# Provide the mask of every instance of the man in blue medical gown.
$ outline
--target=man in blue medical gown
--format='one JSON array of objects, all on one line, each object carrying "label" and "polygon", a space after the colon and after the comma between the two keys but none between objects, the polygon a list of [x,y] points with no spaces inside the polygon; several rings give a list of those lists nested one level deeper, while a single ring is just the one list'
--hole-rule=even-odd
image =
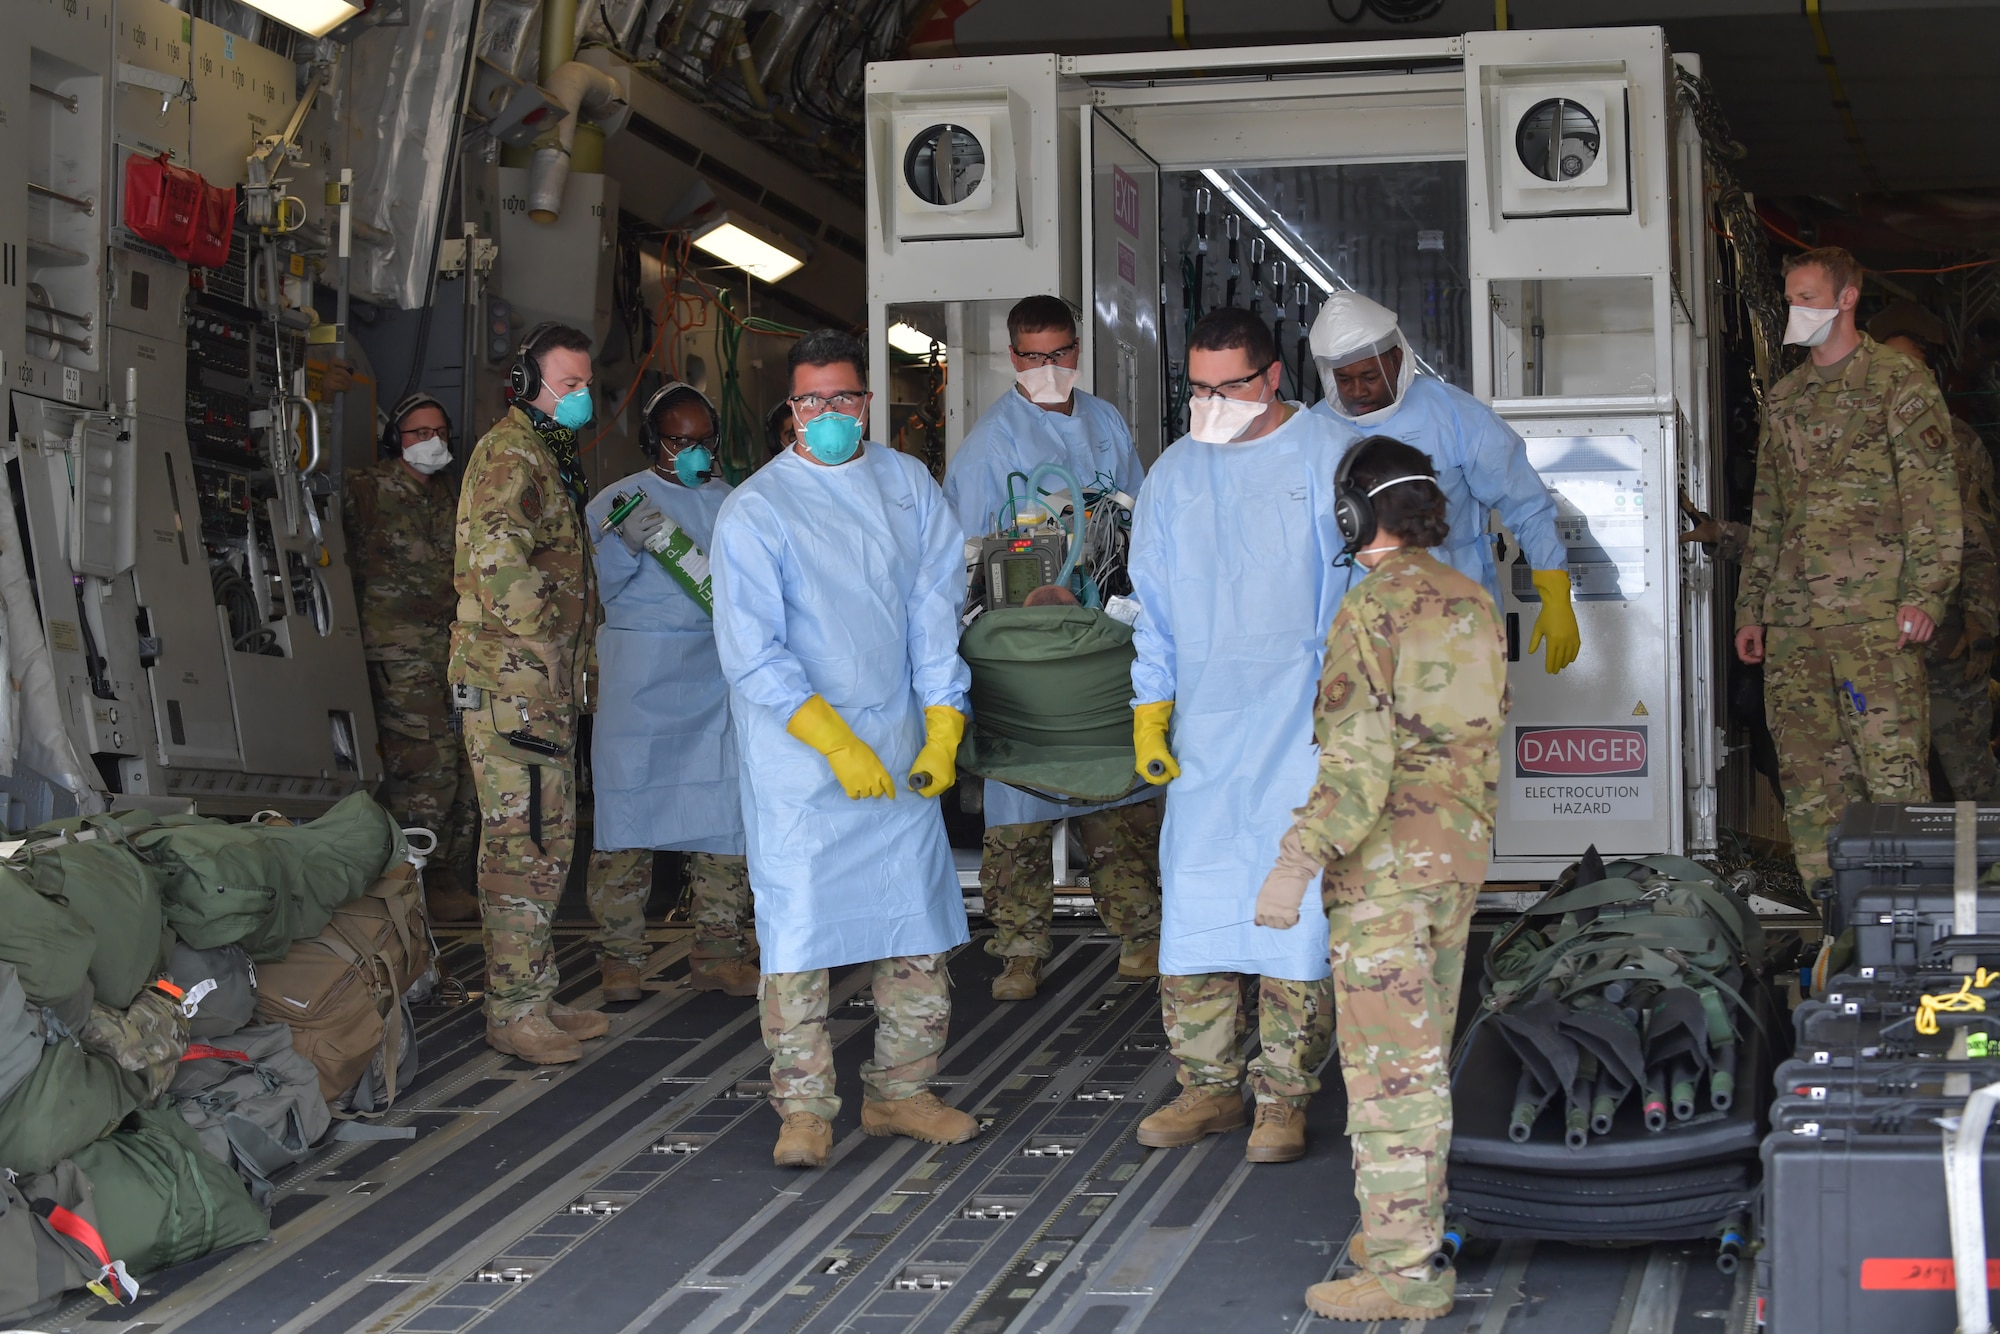
[{"label": "man in blue medical gown", "polygon": [[1544,670],[1555,675],[1576,659],[1581,647],[1565,544],[1556,526],[1556,503],[1529,462],[1523,439],[1486,404],[1437,377],[1417,374],[1415,359],[1394,313],[1356,292],[1339,292],[1329,297],[1314,320],[1309,341],[1326,395],[1313,411],[1335,426],[1341,452],[1368,435],[1386,435],[1420,449],[1431,459],[1447,501],[1450,536],[1435,555],[1484,587],[1501,607],[1501,584],[1487,519],[1496,511],[1513,534],[1528,564],[1526,584],[1514,587],[1518,597],[1541,604],[1529,636],[1529,654],[1546,645]]},{"label": "man in blue medical gown", "polygon": [[[1331,1036],[1329,965],[1323,939],[1254,925],[1254,904],[1266,870],[1317,772],[1311,719],[1323,648],[1336,608],[1356,573],[1331,563],[1343,546],[1332,517],[1332,482],[1339,450],[1331,424],[1277,394],[1281,368],[1268,323],[1240,308],[1220,308],[1203,317],[1190,336],[1191,431],[1158,459],[1137,498],[1129,569],[1142,610],[1135,629],[1134,728],[1139,773],[1167,790],[1161,853],[1164,914],[1160,960],[1163,1017],[1183,1092],[1139,1125],[1140,1143],[1173,1148],[1246,1124],[1239,1050],[1245,980],[1258,984],[1261,1051],[1247,1071],[1258,1109],[1245,1155],[1253,1162],[1285,1162],[1305,1153],[1305,1111]],[[1318,913],[1318,895],[1308,894],[1303,913]]]},{"label": "man in blue medical gown", "polygon": [[943,957],[969,939],[963,902],[936,797],[952,785],[970,674],[957,654],[958,616],[964,593],[963,533],[935,483],[916,460],[861,437],[868,401],[863,346],[846,333],[825,330],[802,337],[789,356],[797,442],[732,493],[716,521],[712,554],[718,647],[739,746],[749,862],[763,966],[762,1024],[771,1057],[772,1104],[784,1121],[773,1157],[779,1166],[822,1167],[832,1151],[831,1122],[839,1110],[827,1024],[830,968],[871,963],[877,1024],[873,1062],[863,1066],[862,1130],[955,1144],[978,1133],[974,1118],[941,1102],[927,1087],[945,1044],[950,1006]]},{"label": "man in blue medical gown", "polygon": [[[1037,993],[1042,965],[1052,952],[1054,822],[1070,816],[1072,838],[1091,867],[1090,887],[1106,929],[1121,940],[1120,975],[1134,979],[1156,976],[1160,914],[1157,857],[1160,817],[1158,793],[1150,788],[1127,800],[1094,807],[1066,807],[990,780],[984,784],[985,827],[980,878],[986,913],[996,930],[986,949],[1007,962],[991,988],[996,1000],[1025,1000]],[[1081,487],[1137,494],[1144,473],[1128,427],[1111,404],[1075,387],[1080,350],[1078,326],[1068,304],[1054,295],[1024,297],[1008,313],[1007,326],[1015,383],[974,423],[947,467],[943,490],[968,535],[988,535],[1014,516],[1001,513],[1009,498],[1026,499],[1025,479],[1043,464],[1061,465]]]}]

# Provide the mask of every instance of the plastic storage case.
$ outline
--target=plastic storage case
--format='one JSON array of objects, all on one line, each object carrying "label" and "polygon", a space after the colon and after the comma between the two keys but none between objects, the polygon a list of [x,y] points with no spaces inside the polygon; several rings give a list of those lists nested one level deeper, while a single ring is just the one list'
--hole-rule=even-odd
[{"label": "plastic storage case", "polygon": [[[1848,923],[1855,931],[1855,963],[1880,969],[1930,969],[1948,965],[1952,958],[1968,956],[1984,967],[2000,964],[2000,892],[1981,890],[1976,899],[1977,934],[1970,938],[1954,934],[1954,892],[1950,887],[1906,886],[1891,888],[1869,888],[1858,891],[1848,905]],[[1952,943],[1940,948],[1948,937]]]},{"label": "plastic storage case", "polygon": [[[1780,1114],[1764,1145],[1763,1248],[1757,1261],[1767,1334],[1882,1334],[1886,1331],[1949,1331],[1957,1324],[1940,1133],[1922,1107],[1920,1113],[1891,1122],[1879,1116],[1829,1117],[1798,1120]],[[1987,1236],[2000,1236],[2000,1136],[1987,1140],[1982,1180]]]},{"label": "plastic storage case", "polygon": [[[1828,843],[1833,883],[1827,906],[1827,930],[1837,935],[1852,917],[1856,897],[1862,890],[1915,886],[1937,886],[1949,890],[1955,879],[1959,807],[1949,803],[1899,804],[1854,803],[1848,806]],[[1976,807],[1974,853],[1979,874],[2000,861],[2000,806]]]}]

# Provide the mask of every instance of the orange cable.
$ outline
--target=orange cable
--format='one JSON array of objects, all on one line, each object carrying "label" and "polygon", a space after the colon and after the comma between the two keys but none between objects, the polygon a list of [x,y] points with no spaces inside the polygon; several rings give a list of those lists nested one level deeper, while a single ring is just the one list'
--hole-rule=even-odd
[{"label": "orange cable", "polygon": [[[1862,266],[1864,272],[1882,275],[1930,275],[1954,272],[2000,263],[2000,259],[1984,259],[1937,268],[1909,268],[1882,270]],[[1815,248],[1778,226],[1759,211],[1757,215],[1759,222],[1768,230],[1783,240],[1802,250],[1810,250]]]}]

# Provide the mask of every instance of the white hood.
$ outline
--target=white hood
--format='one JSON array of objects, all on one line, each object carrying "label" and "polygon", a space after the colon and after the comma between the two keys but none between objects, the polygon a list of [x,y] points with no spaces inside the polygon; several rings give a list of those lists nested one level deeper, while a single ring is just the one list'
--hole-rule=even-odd
[{"label": "white hood", "polygon": [[[1372,425],[1388,419],[1402,403],[1415,376],[1415,362],[1394,312],[1355,292],[1343,291],[1330,294],[1314,320],[1308,342],[1317,365],[1326,401],[1332,413],[1360,425]],[[1364,359],[1381,355],[1394,347],[1402,350],[1401,367],[1397,380],[1395,402],[1384,408],[1358,415],[1350,413],[1340,399],[1334,380],[1334,371]]]}]

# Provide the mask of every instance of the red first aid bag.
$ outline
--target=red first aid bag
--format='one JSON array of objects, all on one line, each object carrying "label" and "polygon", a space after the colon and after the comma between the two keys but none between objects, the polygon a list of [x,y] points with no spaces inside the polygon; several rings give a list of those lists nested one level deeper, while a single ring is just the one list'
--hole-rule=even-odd
[{"label": "red first aid bag", "polygon": [[208,268],[219,268],[228,262],[236,203],[236,193],[233,187],[208,185],[204,182],[201,187],[202,199],[184,245],[170,247],[176,255],[192,265]]},{"label": "red first aid bag", "polygon": [[152,158],[133,153],[125,161],[124,225],[143,241],[174,251],[186,244],[202,206],[205,186],[199,173],[173,164],[166,153]]},{"label": "red first aid bag", "polygon": [[173,164],[165,153],[151,158],[132,153],[125,161],[124,225],[140,239],[163,248],[190,265],[208,268],[220,267],[228,261],[236,203],[234,187],[210,186],[197,171]]}]

